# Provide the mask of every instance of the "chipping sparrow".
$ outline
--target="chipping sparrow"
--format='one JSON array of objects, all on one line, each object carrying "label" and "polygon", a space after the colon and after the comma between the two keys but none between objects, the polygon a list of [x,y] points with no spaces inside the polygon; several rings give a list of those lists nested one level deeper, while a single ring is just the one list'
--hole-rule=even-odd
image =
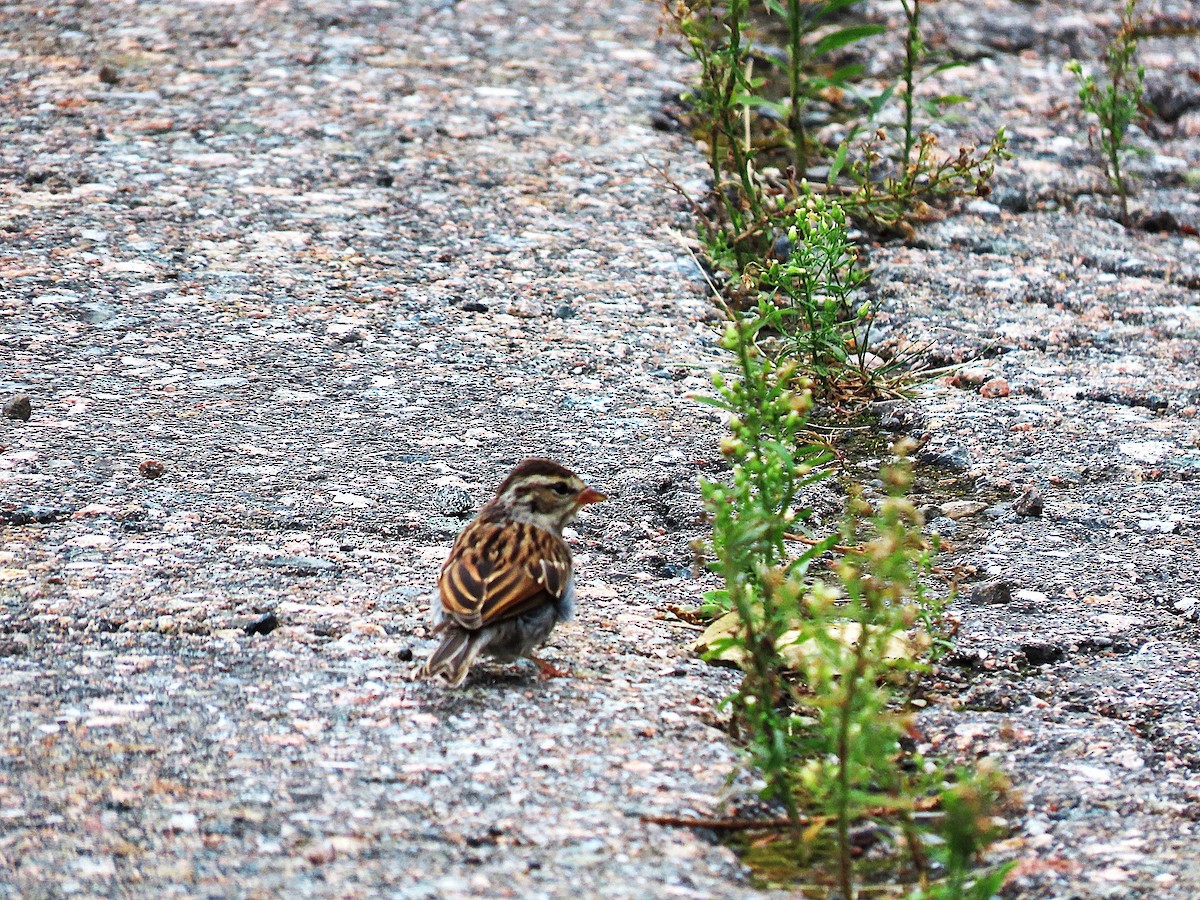
[{"label": "chipping sparrow", "polygon": [[[572,617],[574,598],[571,552],[561,533],[584,505],[607,500],[605,495],[587,486],[577,475],[551,460],[534,458],[523,461],[511,471],[476,518],[459,534],[439,575],[440,608],[435,611],[443,641],[420,670],[421,677],[442,677],[451,687],[461,684],[475,659],[483,653],[506,663],[527,655],[547,638],[556,624]],[[549,664],[531,657],[546,674],[560,674]]]}]

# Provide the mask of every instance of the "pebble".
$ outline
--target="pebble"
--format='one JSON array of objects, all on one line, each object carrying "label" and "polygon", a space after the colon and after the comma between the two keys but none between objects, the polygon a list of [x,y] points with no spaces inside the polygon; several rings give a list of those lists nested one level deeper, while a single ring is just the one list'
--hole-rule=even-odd
[{"label": "pebble", "polygon": [[13,396],[4,402],[2,411],[4,417],[28,422],[32,414],[32,402],[30,396],[25,394],[19,394]]},{"label": "pebble", "polygon": [[0,508],[0,523],[12,525],[45,524],[71,518],[74,512],[73,508],[57,506],[32,504],[8,509]]},{"label": "pebble", "polygon": [[1048,641],[1032,641],[1021,644],[1020,651],[1031,665],[1043,665],[1063,659],[1065,655],[1065,649],[1060,643]]},{"label": "pebble", "polygon": [[960,527],[957,521],[945,516],[937,516],[926,525],[926,530],[931,533],[939,535],[943,537],[954,537],[958,532]]},{"label": "pebble", "polygon": [[1138,528],[1143,532],[1150,533],[1173,534],[1178,532],[1180,523],[1177,521],[1154,518],[1145,518],[1138,521]]},{"label": "pebble", "polygon": [[270,633],[279,627],[279,621],[274,612],[267,612],[251,622],[244,626],[245,633],[249,635],[265,635]]},{"label": "pebble", "polygon": [[987,504],[979,501],[958,500],[942,504],[939,510],[941,516],[956,520],[973,516],[987,508]]},{"label": "pebble", "polygon": [[1010,392],[1009,384],[1007,380],[998,376],[989,380],[982,385],[980,389],[980,394],[986,398],[1000,398],[1009,396]]},{"label": "pebble", "polygon": [[926,464],[959,472],[966,472],[971,467],[971,457],[969,451],[961,445],[951,444],[939,448],[927,447],[922,449],[917,456],[918,461]]},{"label": "pebble", "polygon": [[1039,517],[1043,514],[1045,502],[1044,496],[1038,488],[1030,485],[1012,504],[1012,509],[1019,515],[1025,517]]},{"label": "pebble", "polygon": [[138,469],[141,476],[147,479],[156,479],[162,476],[165,471],[165,467],[163,463],[156,460],[148,459],[140,463]]},{"label": "pebble", "polygon": [[440,515],[455,518],[465,518],[471,515],[475,508],[475,503],[470,493],[464,488],[453,485],[441,485],[432,497],[431,506],[432,510]]},{"label": "pebble", "polygon": [[874,401],[870,406],[870,411],[878,417],[880,427],[889,431],[902,432],[911,432],[923,426],[926,420],[925,414],[916,404],[903,400]]},{"label": "pebble", "polygon": [[992,371],[988,368],[981,366],[972,366],[968,365],[959,369],[948,378],[952,386],[979,386],[992,379]]},{"label": "pebble", "polygon": [[968,592],[968,601],[975,604],[1004,604],[1012,601],[1012,582],[1006,579],[996,579],[976,584],[971,586]]}]

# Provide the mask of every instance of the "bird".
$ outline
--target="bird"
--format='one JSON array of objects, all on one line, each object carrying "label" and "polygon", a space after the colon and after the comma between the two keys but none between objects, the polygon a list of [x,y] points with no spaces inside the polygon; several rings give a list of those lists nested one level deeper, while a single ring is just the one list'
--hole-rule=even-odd
[{"label": "bird", "polygon": [[450,688],[461,685],[474,662],[483,654],[504,663],[528,656],[547,677],[568,674],[531,655],[559,622],[572,618],[574,607],[573,560],[562,532],[584,506],[609,499],[559,463],[543,458],[529,458],[518,464],[501,483],[494,496],[456,538],[437,580],[441,604],[434,604],[435,632],[441,635],[441,642],[418,672],[420,677],[443,679]]}]

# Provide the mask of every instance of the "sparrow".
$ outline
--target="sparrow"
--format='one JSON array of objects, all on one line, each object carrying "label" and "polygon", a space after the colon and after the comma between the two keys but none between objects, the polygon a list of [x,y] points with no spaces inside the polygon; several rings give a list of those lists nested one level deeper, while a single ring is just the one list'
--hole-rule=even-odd
[{"label": "sparrow", "polygon": [[530,458],[517,465],[501,483],[494,496],[456,539],[438,578],[440,605],[435,606],[435,632],[442,635],[441,643],[419,671],[421,678],[441,677],[450,687],[461,685],[474,661],[483,654],[505,663],[529,656],[546,676],[564,674],[530,653],[548,637],[555,625],[572,617],[574,606],[573,567],[571,552],[561,533],[583,506],[608,499],[566,468],[548,459]]}]

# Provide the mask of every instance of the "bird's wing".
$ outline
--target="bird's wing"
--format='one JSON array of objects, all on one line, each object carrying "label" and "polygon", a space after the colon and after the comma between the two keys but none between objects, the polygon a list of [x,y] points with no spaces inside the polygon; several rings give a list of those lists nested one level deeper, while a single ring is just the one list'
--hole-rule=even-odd
[{"label": "bird's wing", "polygon": [[[475,630],[487,624],[509,619],[561,598],[567,590],[571,576],[571,560],[569,548],[561,538],[527,523],[486,523],[474,522],[459,535],[439,578],[441,601],[446,617],[467,629]],[[518,559],[518,547],[523,561]]]}]

